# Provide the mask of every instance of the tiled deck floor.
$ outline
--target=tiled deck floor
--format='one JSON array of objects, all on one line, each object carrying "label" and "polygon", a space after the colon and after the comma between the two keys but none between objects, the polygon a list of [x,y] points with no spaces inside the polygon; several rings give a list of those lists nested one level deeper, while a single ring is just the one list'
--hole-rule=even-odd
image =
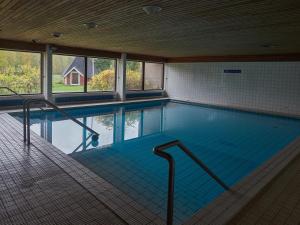
[{"label": "tiled deck floor", "polygon": [[268,185],[230,222],[229,221],[228,225],[254,225],[252,224],[261,225],[300,225],[300,156],[299,156],[286,168]]},{"label": "tiled deck floor", "polygon": [[126,224],[109,209],[56,165],[33,146],[28,150],[16,136],[17,134],[10,133],[10,137],[6,131],[9,128],[0,120],[0,217],[0,224],[6,225],[13,224],[101,224],[105,225],[112,224]]},{"label": "tiled deck floor", "polygon": [[[6,113],[0,113],[0,172],[1,177],[0,190],[7,191],[0,194],[0,223],[9,224],[42,224],[38,219],[46,217],[44,213],[36,216],[33,212],[32,207],[25,209],[26,217],[22,216],[23,211],[19,207],[32,204],[37,208],[46,207],[45,212],[51,221],[47,224],[100,224],[111,225],[116,224],[161,225],[165,222],[159,217],[138,204],[102,178],[98,176],[33,132],[31,132],[31,150],[24,146],[23,137],[22,124]],[[21,215],[21,219],[25,219],[24,223],[18,223],[12,220],[12,216]],[[33,195],[32,200],[35,203],[27,203],[27,191],[29,196]],[[69,220],[61,219],[68,215]],[[6,201],[7,196],[10,197],[10,201]],[[8,215],[9,210],[14,210]],[[34,198],[36,194],[40,198]],[[55,220],[63,220],[56,223]],[[52,206],[57,208],[52,210]],[[66,189],[59,188],[61,186]]]},{"label": "tiled deck floor", "polygon": [[[22,125],[7,114],[0,114],[0,224],[103,224],[107,225],[116,224],[137,224],[141,225],[160,224],[166,224],[161,219],[147,211],[104,180],[32,132],[32,143],[30,151],[25,147],[22,140]],[[270,187],[273,191],[265,191],[264,195],[259,195],[250,203],[254,206],[249,205],[233,220],[228,224],[286,224],[278,222],[280,218],[288,218],[287,224],[299,224],[298,220],[300,192],[300,161],[299,157],[287,169],[293,172],[284,172],[275,179]],[[219,198],[217,203],[223,200],[224,205],[213,203],[209,209],[209,205],[206,210],[202,210],[202,214],[196,215],[186,224],[204,224],[215,225],[223,224],[224,217],[217,215],[224,208],[233,206],[234,210],[239,210],[239,204],[232,204],[240,197],[232,198],[230,193],[225,193],[223,198]],[[273,163],[258,171],[245,182],[238,186],[237,191],[241,187],[248,187],[238,192],[243,193],[261,179],[260,174],[263,170],[271,171],[279,170],[286,164],[281,162],[283,157],[292,158],[300,151],[299,142],[291,146],[290,150],[282,152]],[[260,203],[260,198],[268,202],[267,207],[260,209],[255,202],[262,207],[266,203]],[[272,220],[267,212],[273,212]],[[230,195],[231,202],[225,197]],[[257,216],[257,220],[253,219],[253,215]],[[209,215],[202,218],[205,213]],[[283,160],[288,163],[288,159]]]}]

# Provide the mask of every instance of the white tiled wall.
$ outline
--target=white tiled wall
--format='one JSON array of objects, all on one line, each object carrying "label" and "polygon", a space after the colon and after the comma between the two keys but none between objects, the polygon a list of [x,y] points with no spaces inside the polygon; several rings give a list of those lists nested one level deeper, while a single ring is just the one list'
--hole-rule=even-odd
[{"label": "white tiled wall", "polygon": [[[300,62],[226,62],[222,63],[186,63],[166,64],[165,69],[165,85],[168,95],[172,98],[197,102],[208,104],[236,107],[264,111],[270,111],[280,113],[284,113],[300,115]],[[224,74],[224,69],[240,69],[242,74]]]}]

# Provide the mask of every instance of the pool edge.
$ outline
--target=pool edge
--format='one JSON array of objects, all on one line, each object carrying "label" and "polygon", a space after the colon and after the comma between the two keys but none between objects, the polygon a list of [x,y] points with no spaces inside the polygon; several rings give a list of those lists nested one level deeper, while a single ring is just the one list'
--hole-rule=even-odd
[{"label": "pool edge", "polygon": [[264,163],[255,170],[250,174],[242,179],[242,180],[232,187],[233,193],[228,191],[223,193],[218,197],[206,206],[201,209],[197,212],[188,220],[182,224],[187,225],[197,224],[206,225],[225,225],[238,213],[266,186],[287,166],[300,154],[300,137],[298,137],[287,145],[271,158]]}]

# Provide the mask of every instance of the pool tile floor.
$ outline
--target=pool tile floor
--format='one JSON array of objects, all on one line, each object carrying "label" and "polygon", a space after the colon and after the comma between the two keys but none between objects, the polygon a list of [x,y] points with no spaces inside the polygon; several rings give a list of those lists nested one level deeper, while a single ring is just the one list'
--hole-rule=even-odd
[{"label": "pool tile floor", "polygon": [[26,146],[23,141],[22,130],[22,125],[8,114],[4,113],[0,114],[0,224],[6,225],[13,224],[87,224],[112,225],[116,224],[120,225],[125,224],[163,224],[162,220],[137,204],[125,195],[111,185],[41,138],[32,132],[32,143],[30,147]]},{"label": "pool tile floor", "polygon": [[0,151],[1,155],[0,160],[0,224],[6,225],[13,224],[110,224],[127,224],[102,203],[64,172],[33,146],[29,149],[16,137],[19,135],[12,131],[8,136],[9,127],[7,127],[4,121],[0,117]]}]

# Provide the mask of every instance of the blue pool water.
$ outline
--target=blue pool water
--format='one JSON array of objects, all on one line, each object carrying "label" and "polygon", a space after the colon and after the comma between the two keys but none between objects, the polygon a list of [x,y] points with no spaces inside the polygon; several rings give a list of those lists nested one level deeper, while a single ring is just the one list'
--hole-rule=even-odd
[{"label": "blue pool water", "polygon": [[[176,139],[180,140],[198,157],[227,184],[231,186],[235,184],[275,154],[300,135],[300,120],[249,113],[231,110],[219,109],[168,101],[157,101],[145,103],[70,109],[67,111],[73,116],[100,133],[100,141],[97,147],[90,146],[89,132],[57,113],[53,112],[44,113],[40,112],[31,113],[31,129],[46,139],[54,145],[108,181],[142,205],[146,206],[151,211],[159,215],[164,219],[166,214],[167,182],[168,165],[166,161],[153,154],[153,148],[157,145]],[[184,222],[196,212],[221,194],[224,190],[189,158],[176,148],[167,150],[174,156],[176,163],[175,190],[175,204],[174,215],[176,224]],[[21,114],[12,114],[16,118],[22,121]]]}]

